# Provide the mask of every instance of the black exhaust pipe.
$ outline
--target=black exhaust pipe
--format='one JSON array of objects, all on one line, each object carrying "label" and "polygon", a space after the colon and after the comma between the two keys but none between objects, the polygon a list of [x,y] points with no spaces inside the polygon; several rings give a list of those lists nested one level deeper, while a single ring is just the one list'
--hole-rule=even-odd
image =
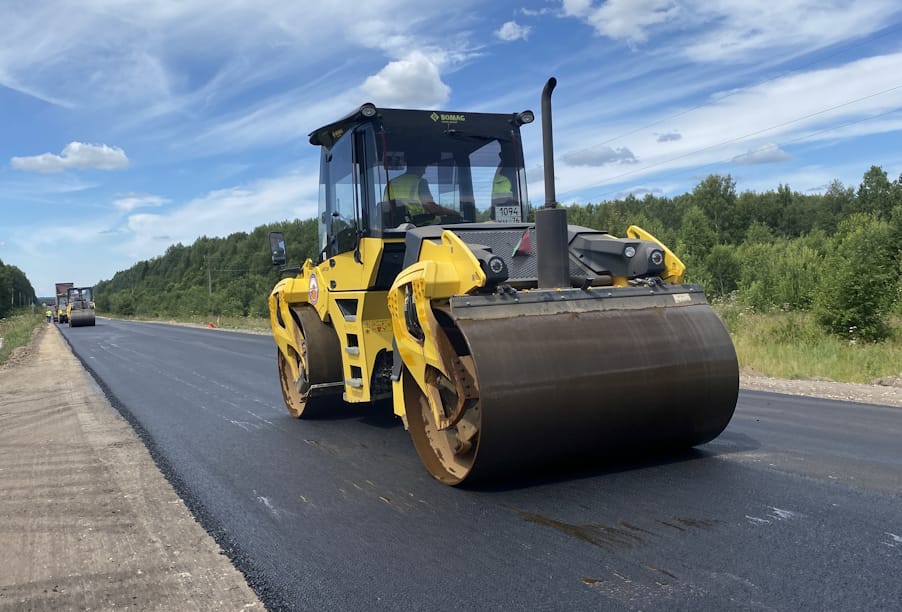
[{"label": "black exhaust pipe", "polygon": [[558,207],[555,194],[553,144],[551,110],[551,96],[557,81],[553,76],[547,82],[543,90],[541,101],[545,192],[545,203],[543,208],[536,211],[536,238],[538,277],[538,287],[543,288],[570,287],[568,240],[568,229],[566,209]]}]

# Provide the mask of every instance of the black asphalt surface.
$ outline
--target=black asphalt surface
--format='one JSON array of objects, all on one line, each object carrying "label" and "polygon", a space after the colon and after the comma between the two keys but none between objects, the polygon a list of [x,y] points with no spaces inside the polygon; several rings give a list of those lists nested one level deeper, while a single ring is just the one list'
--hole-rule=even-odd
[{"label": "black asphalt surface", "polygon": [[159,465],[204,526],[217,539],[270,609],[325,610],[902,610],[902,409],[743,391],[732,423],[716,441],[679,455],[626,464],[585,466],[483,488],[455,489],[436,483],[421,466],[407,434],[387,405],[342,409],[333,419],[293,420],[283,408],[277,375],[274,343],[269,336],[99,319],[96,327],[60,328],[78,357],[86,364],[114,404],[141,434]]}]

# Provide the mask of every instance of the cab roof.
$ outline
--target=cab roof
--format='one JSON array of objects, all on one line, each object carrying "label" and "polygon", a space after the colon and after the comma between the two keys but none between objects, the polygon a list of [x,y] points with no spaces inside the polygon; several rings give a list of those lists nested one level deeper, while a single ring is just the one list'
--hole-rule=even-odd
[{"label": "cab roof", "polygon": [[501,114],[497,113],[477,113],[383,108],[367,103],[345,116],[310,133],[309,140],[311,144],[329,148],[347,131],[359,125],[369,122],[376,124],[388,132],[399,131],[403,132],[412,131],[417,133],[458,134],[463,137],[491,140],[496,139],[505,140],[510,139],[512,130],[519,130],[518,113]]}]

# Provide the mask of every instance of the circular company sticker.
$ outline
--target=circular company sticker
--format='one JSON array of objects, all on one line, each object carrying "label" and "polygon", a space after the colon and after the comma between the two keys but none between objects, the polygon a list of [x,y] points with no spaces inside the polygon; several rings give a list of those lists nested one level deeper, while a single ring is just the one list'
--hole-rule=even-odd
[{"label": "circular company sticker", "polygon": [[318,294],[319,292],[317,279],[315,275],[311,274],[309,282],[308,296],[311,304],[315,305],[318,300]]}]

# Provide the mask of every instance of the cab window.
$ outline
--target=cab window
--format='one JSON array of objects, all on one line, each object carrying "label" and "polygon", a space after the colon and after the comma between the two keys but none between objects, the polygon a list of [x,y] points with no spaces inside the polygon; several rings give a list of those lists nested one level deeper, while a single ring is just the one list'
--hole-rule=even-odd
[{"label": "cab window", "polygon": [[324,257],[352,250],[356,244],[360,222],[358,213],[360,200],[359,177],[353,154],[354,132],[347,132],[329,149],[323,148],[321,156],[321,169],[319,233]]}]

